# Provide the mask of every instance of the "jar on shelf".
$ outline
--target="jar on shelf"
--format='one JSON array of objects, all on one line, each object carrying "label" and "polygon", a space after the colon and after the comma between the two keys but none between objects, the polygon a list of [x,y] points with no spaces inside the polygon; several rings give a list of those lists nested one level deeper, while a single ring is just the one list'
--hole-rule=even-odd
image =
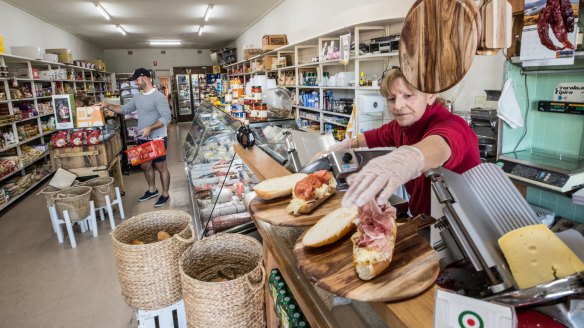
[{"label": "jar on shelf", "polygon": [[261,104],[257,103],[255,103],[251,105],[250,118],[254,119],[258,119],[259,117],[259,112],[261,109]]},{"label": "jar on shelf", "polygon": [[260,107],[259,108],[258,115],[258,119],[263,120],[267,120],[268,116],[267,104],[266,103],[262,103],[256,106]]},{"label": "jar on shelf", "polygon": [[252,97],[253,101],[257,102],[261,102],[262,100],[262,87],[260,86],[252,86]]}]

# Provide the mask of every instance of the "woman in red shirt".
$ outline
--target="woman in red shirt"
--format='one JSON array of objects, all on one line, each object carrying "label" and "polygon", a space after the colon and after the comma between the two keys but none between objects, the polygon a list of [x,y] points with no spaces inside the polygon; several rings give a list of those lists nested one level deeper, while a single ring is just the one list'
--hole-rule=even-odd
[{"label": "woman in red shirt", "polygon": [[425,171],[442,166],[457,173],[462,173],[480,163],[477,137],[465,121],[460,117],[449,112],[441,102],[437,101],[436,95],[423,93],[413,88],[406,80],[400,70],[385,77],[381,85],[381,93],[387,98],[389,111],[394,116],[394,120],[374,130],[368,131],[352,139],[348,139],[331,147],[330,151],[361,147],[398,147],[395,151],[372,160],[359,171],[348,178],[349,188],[343,199],[343,206],[355,205],[360,206],[375,198],[379,204],[386,203],[390,196],[403,184],[410,196],[410,210],[414,216],[421,213],[430,214],[431,185],[429,180],[422,175]]}]

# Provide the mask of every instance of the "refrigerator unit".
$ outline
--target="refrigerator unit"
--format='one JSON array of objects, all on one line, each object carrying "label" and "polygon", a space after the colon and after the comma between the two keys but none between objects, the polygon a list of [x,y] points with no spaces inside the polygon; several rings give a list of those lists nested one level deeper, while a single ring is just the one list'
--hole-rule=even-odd
[{"label": "refrigerator unit", "polygon": [[176,77],[177,99],[177,112],[176,110],[178,122],[192,121],[193,117],[193,108],[191,84],[191,75],[187,74],[177,74]]}]

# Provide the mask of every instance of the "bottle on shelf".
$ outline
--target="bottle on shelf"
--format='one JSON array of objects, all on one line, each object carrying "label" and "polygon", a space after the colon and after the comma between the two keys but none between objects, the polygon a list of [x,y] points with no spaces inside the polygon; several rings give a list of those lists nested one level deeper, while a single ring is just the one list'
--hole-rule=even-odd
[{"label": "bottle on shelf", "polygon": [[288,295],[288,292],[286,287],[284,285],[282,289],[281,287],[278,291],[278,294],[276,302],[276,313],[278,318],[282,318],[281,317],[283,310],[282,305],[284,301],[284,297],[285,299]]},{"label": "bottle on shelf", "polygon": [[360,73],[360,77],[359,84],[360,86],[364,86],[365,84],[365,75],[363,71],[361,72]]}]

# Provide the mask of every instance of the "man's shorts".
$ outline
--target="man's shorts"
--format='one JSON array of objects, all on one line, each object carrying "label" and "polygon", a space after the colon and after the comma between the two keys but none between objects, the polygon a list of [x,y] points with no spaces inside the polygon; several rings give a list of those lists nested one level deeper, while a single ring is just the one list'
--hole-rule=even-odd
[{"label": "man's shorts", "polygon": [[[137,145],[139,145],[152,141],[151,139],[143,139],[139,138],[135,141],[137,141]],[[156,163],[163,162],[166,160],[166,156],[162,156],[153,160],[152,159],[152,163]],[[165,137],[163,139],[165,148],[168,152],[167,141],[167,137]]]}]

